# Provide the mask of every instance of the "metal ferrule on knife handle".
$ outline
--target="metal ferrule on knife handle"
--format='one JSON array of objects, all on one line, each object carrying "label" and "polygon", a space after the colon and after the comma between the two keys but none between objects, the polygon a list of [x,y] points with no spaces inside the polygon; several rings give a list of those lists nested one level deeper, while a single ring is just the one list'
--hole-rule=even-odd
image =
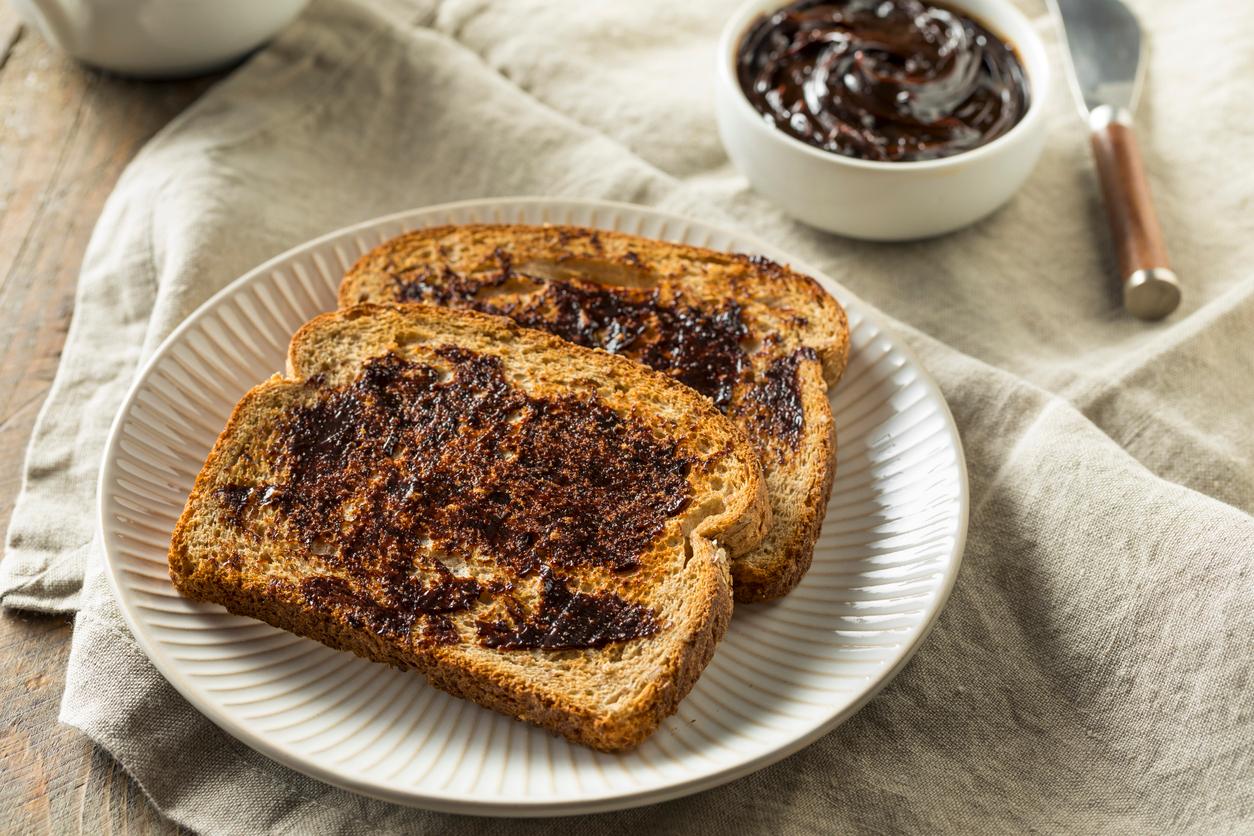
[{"label": "metal ferrule on knife handle", "polygon": [[1126,109],[1104,105],[1094,109],[1090,115],[1091,142],[1118,261],[1126,310],[1139,318],[1151,320],[1164,317],[1177,308],[1180,298],[1178,279],[1170,269],[1164,238],[1155,212],[1138,145],[1132,125],[1132,114]]}]

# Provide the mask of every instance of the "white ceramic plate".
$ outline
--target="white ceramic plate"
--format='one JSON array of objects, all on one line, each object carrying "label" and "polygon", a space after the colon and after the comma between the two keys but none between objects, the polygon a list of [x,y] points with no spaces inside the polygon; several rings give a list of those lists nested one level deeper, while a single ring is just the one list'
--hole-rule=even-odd
[{"label": "white ceramic plate", "polygon": [[[449,204],[386,217],[320,238],[274,259],[231,284],[200,308],[165,341],[139,376],[114,423],[100,478],[100,521],[110,577],[127,622],[154,664],[188,700],[226,731],[275,760],[325,781],[391,801],[451,812],[519,816],[601,811],[662,801],[715,786],[773,763],[822,736],[858,709],[901,668],[923,639],[946,599],[957,572],[967,525],[967,482],[959,439],[945,401],[916,360],[835,283],[752,238],[637,206],[538,199],[500,199]],[[416,674],[401,672],[178,596],[167,577],[166,553],[171,532],[198,471],[234,404],[250,387],[283,368],[289,337],[300,324],[333,306],[340,275],[366,250],[407,229],[473,221],[572,223],[614,229],[725,250],[763,254],[813,274],[846,305],[852,332],[852,361],[832,397],[839,438],[838,474],[812,568],[800,586],[781,602],[737,607],[729,632],[693,691],[653,737],[629,755],[597,753],[431,688]]]}]

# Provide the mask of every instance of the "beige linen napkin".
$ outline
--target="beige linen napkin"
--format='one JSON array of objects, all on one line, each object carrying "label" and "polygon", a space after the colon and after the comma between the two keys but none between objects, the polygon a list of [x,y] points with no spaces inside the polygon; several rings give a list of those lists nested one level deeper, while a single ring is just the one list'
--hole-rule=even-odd
[{"label": "beige linen napkin", "polygon": [[[87,256],[64,362],[36,433],[0,576],[7,606],[79,611],[62,717],[113,753],[169,817],[201,832],[551,832],[551,822],[494,822],[402,809],[340,791],[279,766],[223,734],[179,697],[133,644],[104,581],[89,512],[104,433],[136,367],[183,317],[229,280],[284,249],[343,225],[411,207],[470,197],[535,194],[635,201],[747,229],[824,270],[889,316],[941,385],[958,421],[969,460],[973,507],[966,559],[951,601],[916,659],[876,700],[838,730],[786,761],[722,788],[667,804],[560,825],[598,834],[858,831],[1239,832],[1254,818],[1254,518],[1254,212],[1254,170],[1236,162],[1254,156],[1254,112],[1238,79],[1254,78],[1254,8],[1224,3],[1137,2],[1154,43],[1148,95],[1140,114],[1145,155],[1187,302],[1169,322],[1147,326],[1121,314],[1084,134],[1060,85],[1051,103],[1052,136],[1038,170],[1011,205],[976,227],[935,241],[893,246],[851,242],[801,228],[753,193],[726,161],[714,130],[710,98],[715,37],[735,0],[598,4],[505,0],[367,6],[326,0],[157,136],[126,172],[101,218]],[[1021,3],[1055,42],[1039,3]]]}]

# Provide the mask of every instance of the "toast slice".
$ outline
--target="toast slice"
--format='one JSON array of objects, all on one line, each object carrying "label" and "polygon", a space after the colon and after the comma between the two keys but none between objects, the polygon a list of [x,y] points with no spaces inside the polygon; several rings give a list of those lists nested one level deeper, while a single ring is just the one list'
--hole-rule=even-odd
[{"label": "toast slice", "polygon": [[793,588],[809,568],[830,494],[836,461],[836,435],[826,392],[844,372],[850,342],[844,309],[812,279],[761,257],[730,254],[602,230],[563,226],[465,225],[416,230],[387,242],[363,256],[342,281],[338,300],[342,307],[364,302],[422,302],[505,315],[526,326],[542,329],[578,344],[627,356],[665,373],[699,391],[744,429],[756,446],[766,476],[774,526],[758,549],[732,560],[735,600],[748,602],[781,597]]},{"label": "toast slice", "polygon": [[423,672],[432,685],[607,752],[630,748],[649,735],[691,689],[726,629],[732,606],[727,550],[751,550],[770,524],[763,477],[751,445],[736,426],[690,389],[629,360],[582,348],[502,318],[434,306],[362,306],[316,317],[294,334],[286,371],[255,387],[240,400],[203,467],[171,539],[169,575],[179,592],[380,662]]}]

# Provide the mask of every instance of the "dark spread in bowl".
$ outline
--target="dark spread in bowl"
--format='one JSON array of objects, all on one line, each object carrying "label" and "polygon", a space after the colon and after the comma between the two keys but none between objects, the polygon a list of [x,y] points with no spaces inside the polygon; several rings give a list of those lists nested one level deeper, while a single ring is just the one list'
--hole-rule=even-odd
[{"label": "dark spread in bowl", "polygon": [[917,0],[800,0],[754,22],[738,47],[736,64],[739,83],[750,103],[776,128],[817,148],[864,160],[902,162],[943,158],[977,148],[1007,133],[1029,110],[1030,93],[1023,66],[1012,45],[962,11]]}]

